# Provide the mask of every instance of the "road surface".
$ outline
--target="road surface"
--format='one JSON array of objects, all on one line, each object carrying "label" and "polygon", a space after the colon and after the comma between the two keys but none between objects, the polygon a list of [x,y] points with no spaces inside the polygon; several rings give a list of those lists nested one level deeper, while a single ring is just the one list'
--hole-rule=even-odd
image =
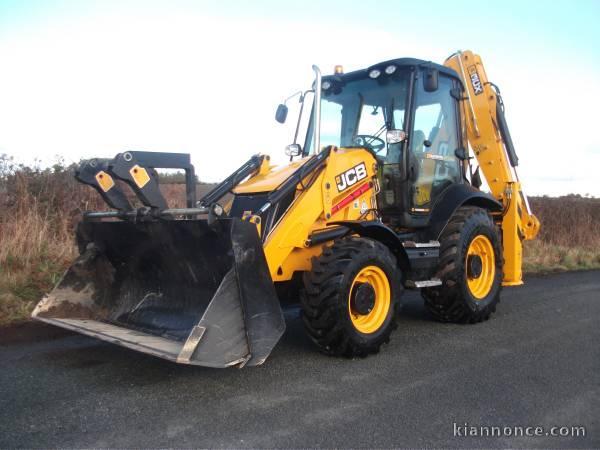
[{"label": "road surface", "polygon": [[[265,365],[258,368],[220,370],[181,366],[41,324],[0,331],[0,448],[23,447],[422,447],[600,447],[600,272],[594,271],[528,278],[526,286],[505,289],[497,313],[486,323],[475,325],[440,324],[430,320],[417,294],[409,294],[399,328],[379,355],[359,360],[335,359],[318,354],[304,334],[294,311],[288,312],[288,330]],[[586,437],[517,436],[473,437],[455,436],[456,427],[465,426],[528,427],[585,426]]]}]

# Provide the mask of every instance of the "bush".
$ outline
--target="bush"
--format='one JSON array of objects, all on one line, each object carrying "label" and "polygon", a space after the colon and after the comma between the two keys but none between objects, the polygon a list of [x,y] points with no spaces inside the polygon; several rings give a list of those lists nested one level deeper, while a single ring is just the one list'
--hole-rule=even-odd
[{"label": "bush", "polygon": [[[16,164],[5,155],[0,155],[0,323],[25,317],[44,294],[50,290],[75,257],[74,229],[83,211],[107,209],[99,195],[92,189],[77,182],[73,177],[74,166],[66,166],[60,161],[51,168],[30,167]],[[540,197],[530,199],[533,210],[542,223],[538,239],[525,244],[524,270],[530,272],[600,267],[600,204],[600,200],[575,196],[556,198]],[[160,187],[171,207],[185,207],[185,188],[175,176],[166,176],[167,183]],[[200,195],[210,189],[211,185],[199,184],[197,189]],[[138,204],[132,197],[132,203]]]}]

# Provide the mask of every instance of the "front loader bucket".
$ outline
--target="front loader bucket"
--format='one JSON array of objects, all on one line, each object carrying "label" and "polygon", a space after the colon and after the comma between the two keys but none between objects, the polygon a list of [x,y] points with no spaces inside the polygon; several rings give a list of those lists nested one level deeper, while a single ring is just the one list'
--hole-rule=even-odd
[{"label": "front loader bucket", "polygon": [[167,220],[132,223],[127,221],[101,222],[81,222],[77,233],[81,254],[68,270],[52,292],[39,302],[32,315],[36,319],[173,361],[211,367],[258,365],[263,363],[283,333],[285,324],[255,225],[238,219],[223,219],[210,226],[203,220]]}]

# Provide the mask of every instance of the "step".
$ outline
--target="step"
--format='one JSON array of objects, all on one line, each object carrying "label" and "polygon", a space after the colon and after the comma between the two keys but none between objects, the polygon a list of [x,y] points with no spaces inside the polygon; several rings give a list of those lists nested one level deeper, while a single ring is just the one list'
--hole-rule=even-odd
[{"label": "step", "polygon": [[433,278],[429,280],[422,280],[418,281],[408,280],[404,283],[407,288],[425,288],[430,287],[441,286],[443,282],[439,279],[437,278]]}]

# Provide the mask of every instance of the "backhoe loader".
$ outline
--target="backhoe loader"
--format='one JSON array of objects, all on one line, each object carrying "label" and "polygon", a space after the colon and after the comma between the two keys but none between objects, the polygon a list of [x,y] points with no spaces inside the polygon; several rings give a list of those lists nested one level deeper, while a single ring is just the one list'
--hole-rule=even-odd
[{"label": "backhoe loader", "polygon": [[[313,86],[292,96],[300,103],[293,142],[285,148],[290,163],[276,167],[265,154],[255,155],[200,199],[196,199],[196,181],[189,155],[130,151],[109,159],[94,159],[83,162],[74,176],[98,191],[111,210],[85,212],[77,230],[78,257],[54,289],[35,307],[33,318],[179,363],[216,367],[262,365],[286,329],[281,304],[298,300],[307,334],[324,354],[359,358],[379,351],[395,327],[403,289],[420,289],[427,310],[440,322],[477,323],[488,319],[497,307],[502,286],[521,285],[522,241],[535,238],[540,225],[530,209],[516,174],[518,160],[506,121],[500,89],[488,81],[480,56],[466,50],[450,55],[443,65],[411,58],[391,60],[345,74],[341,65],[325,77],[315,65]],[[157,168],[185,169],[187,208],[170,208],[160,190]],[[275,119],[282,124],[288,118],[287,102],[278,106]],[[132,190],[143,206],[134,207],[123,189]]]}]

